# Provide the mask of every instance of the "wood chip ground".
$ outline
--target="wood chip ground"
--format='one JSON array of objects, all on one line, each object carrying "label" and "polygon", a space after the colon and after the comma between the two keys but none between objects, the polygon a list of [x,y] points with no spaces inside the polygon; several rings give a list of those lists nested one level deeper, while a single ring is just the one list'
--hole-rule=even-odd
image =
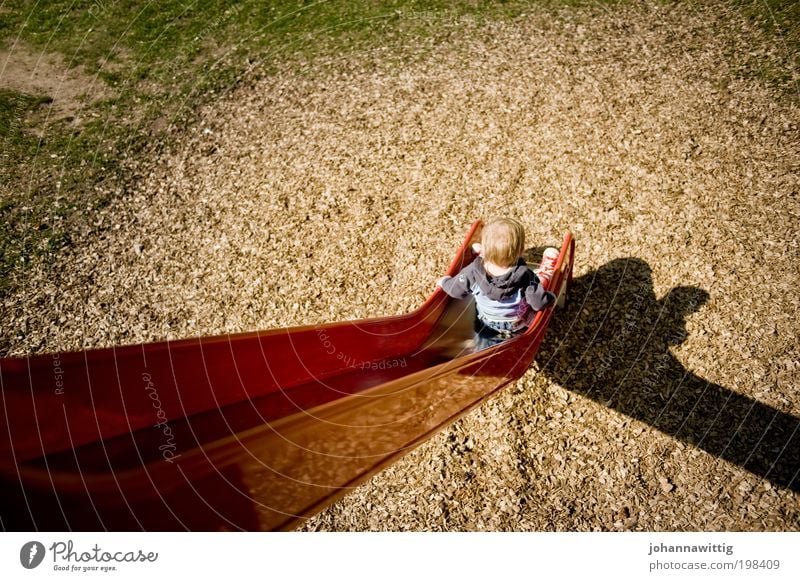
[{"label": "wood chip ground", "polygon": [[[247,84],[200,111],[196,125],[175,129],[163,155],[131,165],[128,190],[50,267],[32,265],[23,289],[3,303],[3,352],[17,354],[179,338],[408,312],[426,299],[473,219],[509,214],[524,222],[530,248],[559,244],[564,229],[573,229],[578,243],[573,302],[558,315],[535,365],[520,381],[306,523],[304,530],[800,530],[800,496],[760,469],[718,445],[751,428],[742,407],[748,401],[790,419],[800,417],[798,333],[798,165],[800,158],[798,99],[759,76],[760,67],[787,62],[786,49],[721,3],[653,4],[538,10],[502,24],[451,18],[437,34],[402,47],[291,65]],[[706,436],[692,404],[710,392],[724,421]]]}]

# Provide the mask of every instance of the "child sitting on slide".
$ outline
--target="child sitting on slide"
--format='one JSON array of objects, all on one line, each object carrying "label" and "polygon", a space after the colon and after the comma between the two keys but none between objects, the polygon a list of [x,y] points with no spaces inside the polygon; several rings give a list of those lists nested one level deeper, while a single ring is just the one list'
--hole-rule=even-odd
[{"label": "child sitting on slide", "polygon": [[483,228],[478,257],[454,277],[445,277],[436,282],[450,297],[463,298],[472,293],[476,301],[477,313],[478,349],[488,347],[525,330],[532,320],[535,312],[554,305],[557,296],[545,289],[542,279],[549,283],[558,254],[557,249],[549,248],[545,251],[541,266],[535,273],[529,269],[522,256],[525,241],[523,225],[512,219],[503,218],[491,221]]}]

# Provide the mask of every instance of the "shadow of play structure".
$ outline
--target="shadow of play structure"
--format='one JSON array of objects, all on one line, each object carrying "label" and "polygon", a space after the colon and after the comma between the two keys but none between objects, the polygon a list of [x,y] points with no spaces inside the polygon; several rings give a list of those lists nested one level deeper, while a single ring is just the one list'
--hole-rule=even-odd
[{"label": "shadow of play structure", "polygon": [[[560,385],[750,471],[781,487],[798,491],[798,418],[705,380],[688,371],[668,350],[686,338],[684,318],[708,299],[704,290],[681,286],[657,301],[648,264],[636,258],[615,260],[573,282],[574,239],[566,233],[550,287],[563,305],[569,287],[572,299],[556,318],[552,308],[538,313],[527,332],[481,352],[475,349],[473,301],[450,299],[438,288],[419,309],[406,315],[241,334],[0,360],[1,417],[6,425],[0,431],[0,525],[7,530],[287,530],[293,528],[478,405],[527,371],[535,356],[543,372]],[[446,273],[453,275],[475,258],[471,245],[479,239],[482,224],[474,223]],[[538,352],[551,321],[553,338]]]},{"label": "shadow of play structure", "polygon": [[685,286],[673,288],[661,300],[655,297],[650,266],[638,257],[614,260],[574,280],[567,308],[553,321],[550,340],[538,354],[537,361],[544,373],[561,386],[648,425],[678,440],[741,467],[779,487],[800,492],[800,420],[792,415],[698,376],[682,364],[670,351],[670,347],[681,344],[687,337],[685,318],[700,308],[708,299],[708,292],[695,287]]}]

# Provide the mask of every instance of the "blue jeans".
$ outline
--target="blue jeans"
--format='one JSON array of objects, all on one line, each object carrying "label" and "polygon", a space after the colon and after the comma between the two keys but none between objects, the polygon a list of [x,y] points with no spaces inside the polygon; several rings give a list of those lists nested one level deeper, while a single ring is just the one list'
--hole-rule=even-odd
[{"label": "blue jeans", "polygon": [[489,348],[501,343],[505,340],[517,335],[525,330],[527,326],[520,327],[520,323],[512,321],[485,321],[478,318],[475,325],[475,350],[478,351]]}]

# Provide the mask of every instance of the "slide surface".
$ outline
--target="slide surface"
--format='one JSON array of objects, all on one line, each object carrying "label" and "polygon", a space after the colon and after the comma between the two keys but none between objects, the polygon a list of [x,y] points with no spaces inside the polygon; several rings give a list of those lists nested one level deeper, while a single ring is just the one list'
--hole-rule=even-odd
[{"label": "slide surface", "polygon": [[[472,300],[452,300],[438,288],[419,309],[406,315],[286,329],[0,360],[0,419],[0,480],[4,491],[0,512],[4,530],[284,530],[293,528],[396,459],[524,373],[538,350],[554,310],[539,312],[527,332],[483,351],[475,351]],[[572,276],[574,240],[566,233],[550,290],[563,297]],[[480,238],[481,222],[474,223],[446,273],[453,275],[475,258],[470,246]]]}]

